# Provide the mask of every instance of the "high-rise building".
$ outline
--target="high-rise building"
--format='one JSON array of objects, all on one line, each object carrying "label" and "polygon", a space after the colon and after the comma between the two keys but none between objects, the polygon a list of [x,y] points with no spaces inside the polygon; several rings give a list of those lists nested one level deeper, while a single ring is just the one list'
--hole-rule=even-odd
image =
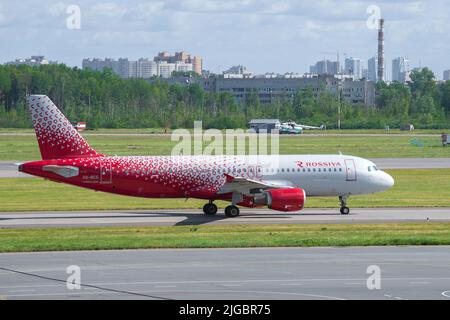
[{"label": "high-rise building", "polygon": [[446,81],[450,80],[450,70],[445,70],[443,73],[443,80]]},{"label": "high-rise building", "polygon": [[315,62],[317,64],[310,66],[310,73],[320,75],[336,75],[340,73],[340,65],[339,61],[320,60],[322,61]]},{"label": "high-rise building", "polygon": [[175,69],[175,64],[173,63],[167,63],[166,61],[162,61],[162,62],[157,63],[158,67],[158,76],[162,77],[163,78],[169,78],[172,74],[173,71],[177,71]]},{"label": "high-rise building", "polygon": [[354,58],[353,57],[345,59],[345,68],[344,72],[349,75],[353,75],[356,80],[362,78],[362,64],[360,59]]},{"label": "high-rise building", "polygon": [[[192,69],[189,71],[193,71],[200,75],[202,74],[202,61],[201,57],[197,56],[192,56],[188,53],[183,51],[177,52],[173,55],[166,51],[158,53],[158,55],[154,57],[154,61],[158,63],[165,62],[171,64],[181,63],[192,64]],[[167,67],[162,67],[165,68]]]},{"label": "high-rise building", "polygon": [[385,76],[384,47],[384,19],[379,19],[378,40],[378,68],[377,77],[378,81],[383,81],[385,80]]},{"label": "high-rise building", "polygon": [[398,81],[402,83],[409,81],[410,70],[409,63],[410,61],[404,57],[399,57],[397,58],[392,60],[392,81]]},{"label": "high-rise building", "polygon": [[136,61],[131,61],[125,58],[121,58],[117,60],[109,59],[111,58],[101,59],[95,58],[93,59],[83,59],[82,64],[83,69],[89,68],[97,71],[101,71],[107,68],[111,69],[111,70],[122,78],[150,78],[158,75],[158,68],[157,63],[148,59],[142,58]]},{"label": "high-rise building", "polygon": [[201,75],[202,73],[203,68],[202,67],[202,58],[198,56],[194,56],[193,58],[189,59],[193,66],[193,72],[194,70],[197,74]]},{"label": "high-rise building", "polygon": [[137,74],[136,74],[138,78],[150,78],[154,76],[158,75],[158,68],[157,63],[148,59],[139,59],[137,62]]},{"label": "high-rise building", "polygon": [[368,80],[376,82],[377,80],[378,61],[377,57],[374,56],[368,60],[367,79]]},{"label": "high-rise building", "polygon": [[368,78],[368,69],[364,67],[362,69],[362,78],[367,80]]}]

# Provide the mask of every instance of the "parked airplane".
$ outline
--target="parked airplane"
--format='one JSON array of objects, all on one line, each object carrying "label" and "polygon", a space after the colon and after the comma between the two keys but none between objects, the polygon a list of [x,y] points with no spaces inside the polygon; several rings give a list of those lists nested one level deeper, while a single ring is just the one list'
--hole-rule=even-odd
[{"label": "parked airplane", "polygon": [[100,191],[124,195],[151,198],[196,198],[208,200],[202,209],[206,215],[217,214],[217,207],[213,202],[217,200],[232,201],[225,209],[226,216],[235,217],[239,215],[239,206],[250,207],[267,206],[271,209],[281,211],[298,211],[304,207],[306,197],[321,196],[338,196],[341,204],[341,214],[348,214],[350,210],[346,204],[349,196],[381,192],[393,186],[394,182],[392,177],[379,169],[370,161],[357,157],[341,155],[298,155],[268,156],[260,158],[264,164],[279,161],[276,167],[249,163],[246,156],[106,156],[95,151],[77,131],[46,95],[28,95],[27,101],[39,145],[42,160],[24,163],[19,166],[19,171],[51,180]]}]

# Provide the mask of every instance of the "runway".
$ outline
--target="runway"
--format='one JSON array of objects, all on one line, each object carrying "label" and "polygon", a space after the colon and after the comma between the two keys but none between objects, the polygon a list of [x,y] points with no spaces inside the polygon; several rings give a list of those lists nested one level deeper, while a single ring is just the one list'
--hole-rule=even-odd
[{"label": "runway", "polygon": [[110,226],[172,226],[195,225],[220,225],[243,224],[323,224],[346,223],[390,223],[413,222],[450,222],[450,208],[351,208],[351,214],[346,216],[340,214],[338,208],[332,209],[313,209],[309,208],[294,214],[279,213],[266,209],[243,209],[240,216],[236,218],[226,218],[224,214],[220,212],[215,216],[206,216],[200,210],[126,210],[104,211],[76,212],[34,212],[0,213],[0,228],[62,227],[87,227]]},{"label": "runway", "polygon": [[[373,158],[369,160],[374,162],[381,169],[427,169],[446,168],[450,168],[450,158]],[[16,163],[24,161],[0,161],[0,178],[10,178],[33,177],[29,175],[18,171]]]},{"label": "runway", "polygon": [[[414,299],[450,299],[450,246],[436,247],[423,247],[355,247],[333,248],[260,248],[222,249],[184,249],[56,252],[0,254],[0,299],[222,299],[227,300],[242,299],[269,300],[276,299],[315,299],[326,300],[371,299],[399,300]],[[70,276],[66,271],[71,264],[80,267],[81,289],[67,289],[66,280]],[[369,266],[380,271],[380,287],[369,290],[367,283]]]}]

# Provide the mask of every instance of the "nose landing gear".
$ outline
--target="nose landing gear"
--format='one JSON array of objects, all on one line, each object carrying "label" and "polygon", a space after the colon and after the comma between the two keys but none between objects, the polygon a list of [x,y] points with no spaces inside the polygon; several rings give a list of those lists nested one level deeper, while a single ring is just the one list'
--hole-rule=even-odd
[{"label": "nose landing gear", "polygon": [[340,203],[341,207],[340,209],[340,213],[344,215],[348,215],[350,213],[350,209],[346,206],[346,204],[348,197],[346,196],[339,196]]}]

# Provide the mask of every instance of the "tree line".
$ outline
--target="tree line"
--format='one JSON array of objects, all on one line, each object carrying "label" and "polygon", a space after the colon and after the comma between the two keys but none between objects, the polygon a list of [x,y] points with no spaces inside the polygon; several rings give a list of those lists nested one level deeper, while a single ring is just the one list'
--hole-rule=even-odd
[{"label": "tree line", "polygon": [[315,92],[310,88],[300,90],[292,96],[281,96],[270,104],[261,104],[256,92],[250,93],[242,103],[236,103],[230,93],[214,93],[206,92],[197,84],[183,85],[170,85],[161,79],[151,83],[142,79],[122,79],[108,69],[101,72],[68,67],[64,65],[43,65],[38,67],[2,65],[0,69],[0,128],[27,128],[32,126],[26,107],[25,98],[27,93],[47,94],[71,121],[86,121],[89,128],[191,128],[195,120],[202,120],[204,128],[246,128],[249,120],[253,118],[278,118],[282,120],[290,119],[300,123],[316,125],[326,124],[327,128],[336,128],[340,109],[341,128],[383,128],[387,125],[395,127],[411,122],[418,128],[450,128],[450,81],[437,84],[432,72],[426,68],[411,72],[411,82],[407,85],[395,82],[391,84],[378,83],[376,89],[376,107],[368,107],[348,104],[337,96],[327,92]]}]

